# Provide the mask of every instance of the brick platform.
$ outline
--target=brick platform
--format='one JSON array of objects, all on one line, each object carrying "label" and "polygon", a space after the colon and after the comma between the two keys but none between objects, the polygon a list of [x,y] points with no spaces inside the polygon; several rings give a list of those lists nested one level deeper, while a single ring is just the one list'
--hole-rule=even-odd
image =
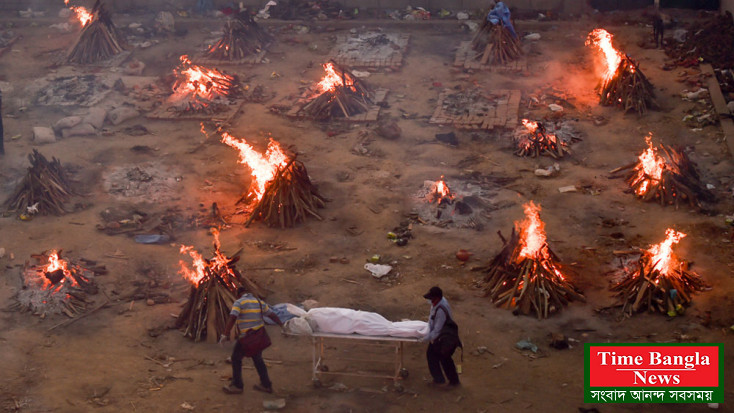
[{"label": "brick platform", "polygon": [[[337,64],[350,67],[379,67],[402,66],[404,55],[406,52],[410,37],[409,34],[371,32],[358,35],[338,35],[336,45],[330,54],[332,58]],[[378,35],[385,43],[371,44],[370,41],[377,38]]]},{"label": "brick platform", "polygon": [[181,113],[175,110],[170,106],[165,103],[146,115],[146,118],[160,120],[203,120],[221,122],[227,123],[231,121],[236,114],[238,113],[245,102],[243,99],[233,100],[232,104],[228,105],[226,110],[215,113],[195,113],[191,112],[187,113]]},{"label": "brick platform", "polygon": [[462,67],[466,69],[483,70],[498,72],[507,72],[512,73],[527,71],[527,59],[524,57],[515,61],[502,65],[498,65],[482,64],[477,60],[474,57],[475,52],[472,50],[470,41],[465,41],[460,43],[460,45],[457,51],[454,63],[454,67]]},{"label": "brick platform", "polygon": [[483,95],[481,104],[482,108],[468,106],[464,114],[452,114],[448,109],[447,98],[452,92],[448,89],[438,95],[437,107],[429,121],[432,124],[452,125],[459,129],[482,130],[491,130],[495,128],[512,128],[517,127],[519,106],[521,95],[521,90],[497,90]]}]

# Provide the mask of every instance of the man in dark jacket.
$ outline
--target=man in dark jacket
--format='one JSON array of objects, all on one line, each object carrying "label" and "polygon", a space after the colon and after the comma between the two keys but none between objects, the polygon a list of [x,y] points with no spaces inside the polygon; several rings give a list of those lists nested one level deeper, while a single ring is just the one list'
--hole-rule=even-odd
[{"label": "man in dark jacket", "polygon": [[444,385],[448,379],[448,386],[458,386],[460,383],[456,367],[451,355],[443,355],[438,352],[436,346],[436,341],[446,321],[453,318],[449,304],[443,296],[442,290],[438,287],[434,285],[423,297],[430,301],[431,305],[429,316],[429,333],[421,340],[429,342],[427,353],[427,359],[429,370],[432,376],[434,385]]}]

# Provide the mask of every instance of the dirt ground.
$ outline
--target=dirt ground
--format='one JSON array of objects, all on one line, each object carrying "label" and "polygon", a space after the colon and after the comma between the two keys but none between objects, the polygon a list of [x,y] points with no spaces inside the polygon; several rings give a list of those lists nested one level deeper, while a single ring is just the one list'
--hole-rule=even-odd
[{"label": "dirt ground", "polygon": [[[246,103],[227,130],[263,150],[269,136],[296,151],[328,202],[321,221],[311,219],[291,230],[235,225],[221,232],[223,252],[244,251],[238,268],[269,291],[269,304],[316,300],[322,305],[375,311],[392,320],[426,319],[429,308],[422,295],[432,284],[441,286],[453,307],[465,346],[461,388],[449,391],[432,390],[425,360],[425,344],[407,344],[405,360],[409,375],[399,393],[385,380],[333,376],[318,390],[311,383],[311,345],[307,339],[281,336],[275,327],[268,328],[275,344],[265,352],[275,389],[273,396],[249,390],[257,376],[246,360],[244,395],[224,395],[220,389],[231,375],[228,346],[192,342],[171,326],[186,298],[189,285],[178,273],[179,244],[193,245],[207,256],[212,241],[206,229],[179,231],[169,245],[142,245],[123,235],[109,236],[95,229],[104,210],[129,204],[153,214],[174,206],[190,214],[215,202],[230,211],[250,181],[234,150],[202,135],[198,121],[154,121],[140,117],[117,126],[105,125],[109,133],[37,145],[30,139],[32,126],[49,126],[64,116],[86,112],[86,108],[35,106],[23,90],[56,69],[49,68],[52,51],[68,47],[75,37],[46,27],[56,20],[31,21],[6,18],[23,37],[0,61],[0,75],[14,90],[3,93],[6,154],[0,158],[0,198],[5,200],[24,173],[32,148],[72,166],[84,192],[78,212],[21,221],[13,213],[0,219],[0,246],[8,251],[1,259],[0,302],[10,304],[20,285],[20,270],[32,254],[58,247],[69,257],[83,257],[105,263],[110,273],[96,278],[111,303],[68,327],[48,330],[67,318],[12,311],[0,312],[0,409],[27,412],[105,412],[262,411],[262,400],[286,399],[284,411],[363,412],[437,411],[530,411],[575,412],[583,403],[583,342],[721,342],[732,345],[732,231],[723,217],[732,213],[733,162],[717,125],[694,131],[680,120],[693,104],[679,98],[686,85],[675,81],[681,69],[663,72],[664,52],[636,46],[652,29],[598,16],[555,22],[518,21],[518,31],[541,33],[539,42],[525,42],[529,65],[527,73],[511,75],[456,70],[452,67],[454,47],[471,36],[456,22],[402,23],[367,21],[309,24],[310,34],[297,34],[288,24],[268,23],[278,38],[265,64],[234,68],[252,85],[261,85],[277,96],[266,104]],[[398,72],[376,72],[366,79],[370,84],[391,89],[380,119],[395,118],[403,133],[397,141],[375,136],[374,125],[342,126],[290,120],[269,112],[269,104],[286,102],[298,94],[298,87],[317,80],[336,33],[364,26],[412,34],[404,66]],[[539,178],[532,171],[552,165],[553,159],[517,158],[506,133],[457,132],[459,146],[450,148],[433,137],[453,129],[427,124],[439,91],[445,88],[521,89],[524,95],[520,112],[538,118],[552,115],[545,104],[528,110],[527,97],[551,86],[574,99],[563,115],[583,133],[583,140],[571,146],[574,154],[559,161],[559,176]],[[542,321],[494,307],[474,286],[481,274],[470,270],[492,258],[502,248],[496,230],[508,234],[527,200],[540,202],[550,245],[562,259],[572,281],[584,291],[588,303],[573,303],[560,313]],[[685,316],[670,318],[657,314],[620,318],[617,310],[595,311],[615,304],[607,287],[619,262],[611,252],[658,243],[669,226],[689,234],[676,249],[713,288],[697,295]],[[648,131],[666,144],[688,146],[706,181],[716,187],[718,202],[703,212],[642,203],[624,192],[624,180],[608,178],[608,170],[631,162],[643,148]],[[404,247],[398,247],[385,237],[415,207],[413,197],[427,179],[461,180],[473,171],[503,183],[495,184],[496,202],[482,230],[413,225],[414,238]],[[593,91],[596,82],[584,36],[599,25],[613,32],[622,49],[638,60],[655,86],[661,108],[642,117],[599,106]],[[133,49],[133,56],[146,63],[145,76],[168,75],[181,54],[190,54],[222,23],[213,19],[182,22],[189,30],[183,37],[161,36],[151,49]],[[172,187],[130,196],[109,193],[107,180],[114,171],[138,164],[173,179]],[[598,405],[599,411],[706,411],[706,405]],[[362,268],[365,260],[375,253],[396,266],[394,274],[378,281]],[[550,333],[562,333],[573,339],[570,350],[549,348]],[[153,134],[130,137],[121,130],[139,122]],[[734,383],[732,351],[726,351],[725,383]],[[537,354],[514,348],[520,339],[529,339],[540,347]],[[475,254],[465,266],[453,256],[460,247]],[[560,194],[559,186],[582,185],[592,190]],[[169,298],[151,306],[132,294]],[[352,151],[367,135],[367,155]],[[360,350],[341,344],[333,350],[352,355]],[[137,144],[154,148],[145,154],[129,150]],[[705,311],[713,313],[710,327],[700,324]],[[121,24],[152,17],[119,16]],[[603,220],[626,220],[612,229],[601,224]],[[600,127],[592,122],[599,115],[609,120]],[[330,257],[348,258],[348,264],[330,262]],[[109,70],[76,68],[79,73]]]}]

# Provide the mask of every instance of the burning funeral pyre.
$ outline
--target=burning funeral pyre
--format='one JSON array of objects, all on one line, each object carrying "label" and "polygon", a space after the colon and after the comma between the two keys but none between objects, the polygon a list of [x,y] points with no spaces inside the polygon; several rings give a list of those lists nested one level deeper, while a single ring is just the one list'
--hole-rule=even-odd
[{"label": "burning funeral pyre", "polygon": [[79,8],[73,8],[83,27],[78,39],[69,52],[66,59],[68,63],[85,64],[89,64],[107,60],[120,53],[124,50],[123,44],[123,39],[111,19],[111,15],[101,0],[97,0],[91,12],[91,18],[89,13],[85,13],[87,9]]},{"label": "burning funeral pyre", "polygon": [[694,164],[682,150],[667,147],[661,144],[658,149],[652,145],[652,133],[645,137],[648,148],[643,151],[635,162],[611,171],[615,173],[631,169],[626,178],[626,182],[637,197],[645,201],[659,201],[662,206],[674,204],[677,209],[681,201],[687,201],[692,207],[701,208],[701,201],[714,201],[714,196],[701,181]]},{"label": "burning funeral pyre", "polygon": [[493,24],[486,18],[472,40],[471,46],[475,53],[475,57],[481,64],[502,65],[520,58],[523,54],[522,46],[518,38],[507,28],[500,24]]},{"label": "burning funeral pyre", "polygon": [[348,70],[332,61],[323,65],[327,75],[314,87],[312,96],[294,115],[303,116],[317,120],[326,120],[336,117],[348,118],[361,113],[367,112],[374,103],[374,93],[370,87],[355,76]]},{"label": "burning funeral pyre", "polygon": [[230,103],[230,99],[236,98],[242,91],[237,77],[225,73],[221,71],[193,64],[187,55],[180,56],[181,65],[174,70],[176,79],[172,87],[172,94],[168,100],[178,113],[215,113],[226,109]]},{"label": "burning funeral pyre", "polygon": [[612,35],[604,29],[595,29],[587,36],[586,45],[594,47],[600,51],[600,56],[602,61],[601,68],[599,89],[600,93],[600,104],[607,106],[617,106],[623,108],[625,112],[635,110],[641,116],[649,108],[658,106],[654,99],[654,88],[640,69],[638,63],[634,61],[628,56],[615,49],[612,44]]},{"label": "burning funeral pyre", "polygon": [[522,157],[528,156],[535,157],[542,155],[548,155],[554,158],[563,157],[566,153],[570,154],[568,147],[568,143],[564,141],[554,133],[547,130],[545,124],[541,122],[537,122],[526,119],[522,119],[522,127],[519,128],[519,132],[515,136],[516,149],[515,154]]},{"label": "burning funeral pyre", "polygon": [[[27,309],[38,315],[53,314],[63,314],[72,317],[84,311],[88,303],[87,295],[96,294],[98,289],[94,281],[95,275],[106,274],[105,266],[96,266],[90,269],[86,268],[81,263],[73,263],[60,257],[60,251],[53,250],[32,256],[39,262],[35,265],[30,265],[27,261],[23,273],[24,287],[17,293],[18,307]],[[85,265],[96,265],[90,261],[83,261]]]},{"label": "burning funeral pyre", "polygon": [[463,216],[472,212],[472,208],[462,201],[456,199],[456,194],[453,193],[445,181],[442,175],[439,180],[433,183],[427,197],[428,203],[436,205],[436,219],[441,219],[447,208],[451,210],[450,214],[453,215],[456,211]]},{"label": "burning funeral pyre", "polygon": [[254,21],[252,17],[249,13],[239,13],[233,18],[227,20],[224,25],[222,38],[209,48],[202,57],[209,59],[233,62],[239,61],[261,52],[272,42],[273,37]]},{"label": "burning funeral pyre", "polygon": [[191,246],[180,245],[180,253],[189,256],[193,261],[191,266],[182,260],[179,262],[181,275],[192,284],[188,299],[177,319],[175,327],[184,330],[184,335],[198,341],[208,338],[215,341],[223,333],[232,305],[236,299],[237,289],[242,286],[246,287],[248,291],[258,296],[262,296],[262,292],[258,286],[244,276],[236,269],[235,264],[240,260],[239,251],[229,258],[220,251],[219,232],[212,228],[214,253],[213,258],[205,259]]},{"label": "burning funeral pyre", "polygon": [[243,139],[237,139],[225,131],[222,135],[222,142],[238,150],[241,163],[249,167],[251,171],[252,180],[248,194],[239,201],[253,206],[250,216],[246,223],[246,227],[254,220],[261,220],[271,227],[292,227],[297,223],[304,220],[309,215],[321,220],[321,216],[315,210],[325,207],[325,201],[311,181],[304,164],[296,160],[295,155],[290,156],[285,153],[277,142],[271,139],[265,154],[261,154]]},{"label": "burning funeral pyre", "polygon": [[667,228],[665,240],[659,244],[653,245],[647,250],[643,251],[635,267],[623,280],[610,288],[623,304],[623,312],[628,315],[646,309],[650,312],[656,311],[667,314],[672,317],[683,313],[687,304],[692,300],[692,294],[697,291],[701,291],[707,288],[706,284],[696,273],[689,271],[688,263],[678,258],[672,251],[673,245],[678,243],[686,234]]},{"label": "burning funeral pyre", "polygon": [[59,160],[53,157],[51,163],[40,153],[34,149],[28,157],[31,164],[24,178],[18,185],[13,193],[5,202],[5,206],[8,210],[15,211],[27,215],[39,214],[44,215],[52,214],[59,215],[65,213],[64,204],[74,194],[66,173]]},{"label": "burning funeral pyre", "polygon": [[511,309],[516,309],[523,314],[535,313],[539,319],[546,318],[551,314],[560,310],[571,301],[576,300],[585,301],[584,296],[569,282],[558,264],[560,260],[547,244],[544,223],[539,217],[540,207],[531,201],[524,205],[526,218],[521,222],[516,222],[509,239],[505,239],[499,232],[504,246],[500,253],[487,266],[479,269],[486,272],[482,285],[485,296],[489,297],[496,306]]}]

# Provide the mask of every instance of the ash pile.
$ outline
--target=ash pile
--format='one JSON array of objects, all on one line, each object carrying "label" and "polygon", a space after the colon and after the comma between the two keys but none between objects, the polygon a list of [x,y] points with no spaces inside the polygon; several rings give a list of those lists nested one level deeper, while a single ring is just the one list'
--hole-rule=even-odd
[{"label": "ash pile", "polygon": [[44,253],[31,256],[37,260],[37,264],[31,265],[27,262],[22,271],[23,285],[16,297],[17,301],[10,309],[15,310],[19,309],[29,311],[42,317],[52,314],[64,314],[72,318],[85,311],[88,306],[92,301],[87,297],[98,293],[98,288],[95,282],[95,275],[107,274],[104,266],[88,260],[81,260],[74,262],[61,258],[60,251],[52,250]]},{"label": "ash pile", "polygon": [[425,180],[421,189],[413,196],[414,206],[410,217],[419,222],[445,228],[449,227],[482,230],[487,219],[486,212],[490,207],[490,196],[492,195],[489,191],[474,183],[456,180],[445,181],[442,176],[438,181]]}]

